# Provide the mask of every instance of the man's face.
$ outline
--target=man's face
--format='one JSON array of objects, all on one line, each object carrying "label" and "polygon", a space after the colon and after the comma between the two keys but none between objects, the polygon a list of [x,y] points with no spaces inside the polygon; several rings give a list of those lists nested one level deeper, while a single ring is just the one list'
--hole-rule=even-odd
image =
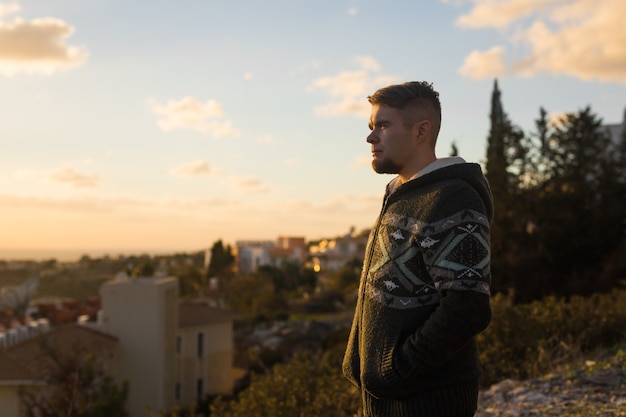
[{"label": "man's face", "polygon": [[403,111],[384,105],[373,104],[369,124],[371,132],[367,137],[366,141],[371,144],[372,154],[372,166],[375,172],[393,174],[408,175],[411,165],[411,161],[414,160],[417,150],[415,138],[414,127],[407,127],[403,115]]}]

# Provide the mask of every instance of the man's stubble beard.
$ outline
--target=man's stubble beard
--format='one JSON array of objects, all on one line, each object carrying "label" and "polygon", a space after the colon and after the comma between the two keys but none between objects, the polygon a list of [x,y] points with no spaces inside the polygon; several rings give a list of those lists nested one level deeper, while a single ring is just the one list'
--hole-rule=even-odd
[{"label": "man's stubble beard", "polygon": [[397,164],[392,161],[388,159],[373,159],[371,164],[373,169],[376,173],[383,174],[397,174],[400,172],[400,168]]}]

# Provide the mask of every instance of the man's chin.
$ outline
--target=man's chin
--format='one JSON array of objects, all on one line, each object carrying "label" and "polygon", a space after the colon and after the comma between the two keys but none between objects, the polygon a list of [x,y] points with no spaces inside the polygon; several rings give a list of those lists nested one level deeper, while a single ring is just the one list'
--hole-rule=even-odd
[{"label": "man's chin", "polygon": [[394,164],[387,161],[376,160],[372,160],[372,167],[375,172],[379,174],[396,174],[399,172],[399,168]]}]

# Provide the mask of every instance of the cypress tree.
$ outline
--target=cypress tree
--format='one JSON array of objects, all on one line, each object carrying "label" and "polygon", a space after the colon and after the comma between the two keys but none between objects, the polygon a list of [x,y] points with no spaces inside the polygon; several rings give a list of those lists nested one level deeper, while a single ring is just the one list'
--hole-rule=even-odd
[{"label": "cypress tree", "polygon": [[487,144],[486,176],[491,188],[494,198],[495,217],[493,222],[491,235],[493,288],[496,292],[505,291],[516,285],[511,265],[516,252],[516,236],[523,227],[519,213],[519,190],[520,178],[525,168],[525,153],[522,143],[524,137],[523,132],[512,124],[504,110],[501,99],[501,92],[496,78],[491,98],[490,128]]},{"label": "cypress tree", "polygon": [[218,277],[230,277],[232,274],[232,269],[234,265],[235,258],[233,254],[230,245],[225,246],[220,238],[219,240],[215,242],[211,249],[211,257],[208,268],[207,274],[207,278]]}]

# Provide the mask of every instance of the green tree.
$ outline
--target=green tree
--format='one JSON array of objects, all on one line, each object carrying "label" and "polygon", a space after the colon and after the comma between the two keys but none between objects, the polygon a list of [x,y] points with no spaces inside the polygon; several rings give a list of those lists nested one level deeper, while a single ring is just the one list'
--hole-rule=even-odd
[{"label": "green tree", "polygon": [[513,287],[518,301],[527,301],[549,295],[588,294],[594,291],[606,290],[617,284],[620,266],[614,260],[624,246],[624,222],[626,210],[625,183],[626,143],[615,144],[601,127],[603,122],[588,107],[576,113],[569,113],[555,123],[549,123],[545,109],[541,108],[535,134],[527,135],[512,124],[502,106],[501,93],[496,79],[491,99],[490,128],[487,144],[486,174],[494,196],[495,216],[491,231],[493,292],[504,292]]},{"label": "green tree", "polygon": [[495,216],[491,231],[492,267],[493,287],[495,291],[504,291],[511,287],[516,287],[515,278],[510,268],[510,263],[514,261],[515,255],[518,251],[515,237],[521,233],[524,227],[524,216],[519,214],[525,209],[524,198],[521,194],[521,182],[525,175],[528,168],[528,153],[524,133],[510,121],[503,107],[497,80],[495,80],[491,99],[490,128],[487,144],[486,176],[493,192]]},{"label": "green tree", "polygon": [[228,278],[232,276],[235,258],[232,252],[230,245],[224,245],[221,239],[218,239],[213,245],[211,249],[211,257],[208,268],[207,274],[207,278],[217,277],[224,278]]},{"label": "green tree", "polygon": [[357,289],[359,285],[359,280],[362,268],[362,260],[356,258],[344,264],[339,270],[332,272],[327,275],[326,280],[330,289],[339,291],[342,293],[346,294]]},{"label": "green tree", "polygon": [[185,265],[181,268],[178,268],[169,272],[173,275],[177,276],[179,280],[179,290],[181,296],[189,296],[198,294],[206,285],[206,280],[199,268],[193,265]]},{"label": "green tree", "polygon": [[615,285],[618,277],[603,272],[603,267],[623,240],[623,224],[626,212],[625,181],[620,174],[624,169],[622,163],[623,154],[620,149],[601,128],[602,121],[587,107],[578,112],[565,114],[557,123],[548,126],[541,152],[541,165],[537,174],[541,181],[535,195],[534,214],[537,231],[534,236],[543,270],[549,273],[552,278],[542,285],[551,293],[569,294],[576,293],[588,294],[595,291],[606,290]]},{"label": "green tree", "polygon": [[45,345],[45,349],[54,366],[46,385],[42,387],[31,387],[20,389],[19,396],[21,403],[21,417],[128,417],[125,404],[128,396],[128,386],[126,382],[119,384],[107,373],[105,367],[99,362],[95,356],[82,349],[70,349],[63,351]]},{"label": "green tree", "polygon": [[136,266],[132,269],[131,276],[134,277],[149,277],[154,276],[156,269],[152,262],[148,261],[142,261]]},{"label": "green tree", "polygon": [[279,267],[271,265],[263,265],[258,268],[257,274],[261,274],[271,278],[277,293],[294,294],[311,291],[315,288],[316,280],[315,273],[309,269],[303,269],[298,262],[291,260],[284,260]]},{"label": "green tree", "polygon": [[276,291],[273,280],[271,275],[260,273],[255,273],[250,275],[234,277],[227,282],[226,287],[226,299],[231,309],[241,315],[243,319],[256,320],[270,320],[279,318],[283,318],[287,315],[288,307],[286,299],[283,293]]},{"label": "green tree", "polygon": [[453,141],[451,145],[451,147],[449,156],[459,156],[459,151],[457,145],[455,141]]}]

